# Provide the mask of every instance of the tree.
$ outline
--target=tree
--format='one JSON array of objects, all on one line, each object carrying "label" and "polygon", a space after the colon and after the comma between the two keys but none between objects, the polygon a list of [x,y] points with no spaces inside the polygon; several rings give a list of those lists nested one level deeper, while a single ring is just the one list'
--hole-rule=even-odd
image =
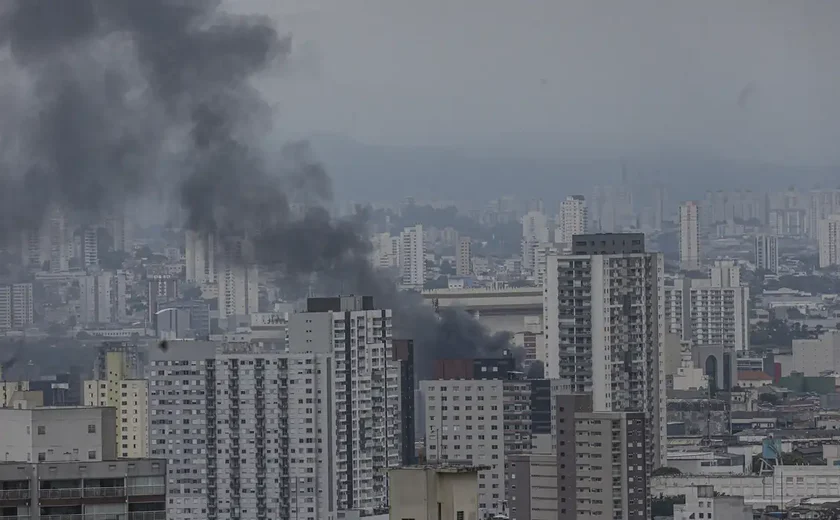
[{"label": "tree", "polygon": [[456,271],[449,260],[443,260],[441,264],[440,271],[441,275],[455,275]]},{"label": "tree", "polygon": [[189,287],[183,290],[183,299],[194,300],[201,299],[203,294],[200,287]]},{"label": "tree", "polygon": [[674,504],[685,504],[685,495],[673,496],[666,496],[660,495],[657,497],[652,497],[651,506],[652,518],[661,517],[674,517]]}]

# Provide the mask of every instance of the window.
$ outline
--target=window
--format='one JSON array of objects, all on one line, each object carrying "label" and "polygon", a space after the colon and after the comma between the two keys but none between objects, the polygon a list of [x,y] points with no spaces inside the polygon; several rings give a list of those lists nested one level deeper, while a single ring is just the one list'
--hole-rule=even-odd
[{"label": "window", "polygon": [[44,462],[46,458],[46,453],[42,452],[39,452],[38,455],[38,461],[40,462]]},{"label": "window", "polygon": [[92,450],[88,451],[88,459],[91,460],[95,460],[96,458],[96,452],[95,450]]},{"label": "window", "polygon": [[96,425],[94,424],[89,424],[88,427],[88,432],[89,434],[93,434],[96,433]]},{"label": "window", "polygon": [[46,433],[46,427],[43,425],[39,425],[37,428],[37,434],[40,435],[45,435]]}]

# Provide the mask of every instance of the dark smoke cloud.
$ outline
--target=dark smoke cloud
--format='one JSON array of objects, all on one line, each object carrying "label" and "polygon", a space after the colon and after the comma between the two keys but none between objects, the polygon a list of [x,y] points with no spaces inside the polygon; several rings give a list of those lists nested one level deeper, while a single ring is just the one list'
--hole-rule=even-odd
[{"label": "dark smoke cloud", "polygon": [[50,208],[57,207],[95,219],[150,193],[159,193],[161,183],[177,192],[189,229],[216,234],[224,242],[247,236],[254,245],[251,261],[282,272],[291,279],[308,279],[337,292],[373,295],[378,305],[394,308],[397,334],[415,339],[420,365],[427,366],[432,358],[493,355],[509,344],[507,335],[491,335],[463,311],[445,310],[438,316],[415,294],[403,294],[371,268],[363,212],[355,219],[335,222],[325,208],[332,198],[331,180],[304,143],[293,143],[280,150],[279,159],[267,160],[263,138],[272,130],[273,111],[250,82],[256,73],[285,66],[292,48],[291,39],[279,36],[268,17],[234,16],[219,9],[219,1],[145,0],[22,0],[4,3],[0,12],[0,45],[9,57],[2,63],[4,78],[0,99],[9,116],[0,136],[0,192],[0,240],[12,238],[21,229],[37,229]]}]

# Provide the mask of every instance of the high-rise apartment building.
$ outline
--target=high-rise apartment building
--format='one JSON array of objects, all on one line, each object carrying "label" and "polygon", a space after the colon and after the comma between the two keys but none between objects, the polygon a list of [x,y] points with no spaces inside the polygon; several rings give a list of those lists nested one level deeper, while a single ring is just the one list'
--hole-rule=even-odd
[{"label": "high-rise apartment building", "polygon": [[187,231],[185,237],[185,247],[186,281],[199,284],[216,282],[216,243],[214,234]]},{"label": "high-rise apartment building", "polygon": [[180,518],[239,518],[243,520],[269,517],[317,520],[335,517],[335,511],[353,509],[371,512],[387,504],[387,485],[383,471],[404,463],[404,415],[412,412],[405,404],[411,382],[403,377],[405,352],[392,352],[391,310],[375,309],[371,297],[310,298],[305,312],[289,316],[289,352],[268,352],[246,343],[216,346],[201,342],[176,342],[169,350],[152,352],[150,381],[151,455],[170,458],[169,492],[172,499],[168,515]]},{"label": "high-rise apartment building", "polygon": [[98,246],[98,227],[94,226],[84,228],[82,232],[82,255],[83,267],[86,269],[95,267],[99,265]]},{"label": "high-rise apartment building", "polygon": [[457,241],[456,250],[456,276],[468,276],[472,274],[472,250],[470,237],[460,236]]},{"label": "high-rise apartment building", "polygon": [[820,239],[820,221],[827,219],[830,215],[840,214],[840,189],[824,189],[811,191],[809,199],[808,216],[808,234],[811,239]]},{"label": "high-rise apartment building", "polygon": [[149,433],[150,453],[153,458],[167,459],[170,472],[167,476],[166,486],[170,502],[167,506],[167,517],[188,520],[215,518],[208,514],[208,457],[211,450],[216,450],[215,445],[207,444],[212,431],[225,426],[208,415],[213,409],[210,403],[219,393],[230,390],[221,386],[217,387],[212,368],[217,345],[213,343],[200,341],[171,342],[168,350],[151,349],[149,353],[149,414],[150,428]]},{"label": "high-rise apartment building", "polygon": [[560,212],[558,216],[558,224],[555,242],[566,244],[571,244],[574,235],[582,234],[586,233],[588,224],[588,213],[584,196],[580,195],[573,195],[565,199],[560,205]]},{"label": "high-rise apartment building", "polygon": [[333,386],[321,390],[323,395],[332,395],[334,402],[334,460],[336,509],[372,511],[387,503],[387,485],[382,469],[400,466],[403,453],[401,444],[403,416],[400,361],[394,360],[391,325],[392,311],[388,309],[375,309],[372,297],[343,297],[339,298],[310,298],[307,303],[307,312],[290,315],[289,342],[291,352],[331,352],[334,357],[335,377]]},{"label": "high-rise apartment building", "polygon": [[132,231],[133,227],[130,219],[126,217],[125,212],[109,217],[106,222],[106,227],[113,241],[113,247],[115,251],[119,251],[131,253],[134,248]]},{"label": "high-rise apartment building", "polygon": [[250,242],[246,239],[230,239],[220,246],[216,275],[218,282],[218,308],[220,317],[226,317],[234,315],[244,315],[259,312],[259,286],[258,267],[253,261],[253,253]]},{"label": "high-rise apartment building", "polygon": [[756,268],[765,271],[776,274],[778,273],[779,263],[778,238],[772,235],[757,235],[755,238],[755,262]]},{"label": "high-rise apartment building", "polygon": [[679,239],[680,269],[690,271],[698,271],[701,267],[702,258],[700,250],[699,233],[699,210],[698,206],[695,202],[689,201],[680,205],[680,228]]},{"label": "high-rise apartment building", "polygon": [[157,312],[165,307],[161,306],[162,303],[175,301],[178,297],[178,279],[172,276],[156,275],[150,275],[147,279],[147,322],[155,329],[157,321]]},{"label": "high-rise apartment building", "polygon": [[414,287],[422,287],[425,282],[425,241],[424,237],[423,226],[419,224],[405,229],[400,236],[400,264],[402,275],[402,284]]},{"label": "high-rise apartment building", "polygon": [[115,350],[104,353],[105,359],[106,378],[85,381],[84,400],[85,406],[112,407],[116,409],[116,454],[118,458],[144,458],[149,456],[148,380],[144,379],[132,379],[129,352]]},{"label": "high-rise apartment building", "polygon": [[651,518],[650,477],[652,471],[647,455],[651,451],[649,444],[657,439],[649,437],[648,417],[642,412],[596,412],[590,395],[562,395],[555,398],[556,414],[557,499],[557,520],[575,520],[583,518],[594,518],[640,520]]},{"label": "high-rise apartment building", "polygon": [[661,253],[645,253],[643,234],[589,234],[574,237],[571,254],[549,257],[546,278],[544,308],[545,340],[547,361],[545,372],[547,378],[570,380],[574,393],[592,393],[595,411],[616,412],[643,411],[649,419],[648,428],[652,439],[649,465],[664,465],[666,456],[664,352],[663,347],[665,329],[663,304],[664,262]]},{"label": "high-rise apartment building", "polygon": [[8,285],[0,285],[0,330],[13,330],[11,329],[23,330],[33,323],[34,319],[33,296],[33,288],[31,283],[17,283]]},{"label": "high-rise apartment building", "polygon": [[531,211],[522,217],[522,268],[528,270],[535,270],[535,259],[534,252],[538,245],[549,242],[549,233],[546,216],[541,211]]},{"label": "high-rise apartment building", "polygon": [[67,224],[63,212],[57,210],[52,212],[46,224],[47,228],[50,257],[50,272],[63,272],[69,270],[70,251]]},{"label": "high-rise apartment building", "polygon": [[121,271],[115,272],[103,272],[89,275],[79,278],[80,295],[79,322],[86,325],[91,324],[116,322],[126,318],[126,280],[125,273]]},{"label": "high-rise apartment building", "polygon": [[442,464],[464,463],[480,467],[478,506],[482,514],[503,513],[509,493],[506,478],[506,463],[508,455],[530,452],[540,437],[549,438],[551,434],[551,396],[569,390],[561,381],[541,380],[529,380],[513,376],[513,358],[492,359],[441,360],[435,364],[436,380],[420,381],[420,389],[424,399],[425,414],[426,460]]},{"label": "high-rise apartment building", "polygon": [[371,240],[373,248],[371,258],[372,263],[374,267],[385,269],[400,266],[400,237],[392,237],[389,232],[375,234]]},{"label": "high-rise apartment building", "polygon": [[668,331],[680,335],[680,339],[696,346],[709,345],[720,345],[736,351],[743,351],[749,349],[749,287],[740,283],[740,267],[733,261],[716,261],[709,271],[709,277],[705,279],[690,279],[678,276],[664,286],[664,312]]},{"label": "high-rise apartment building", "polygon": [[819,221],[818,225],[819,231],[818,235],[819,255],[819,267],[823,268],[840,265],[840,214],[832,214]]}]

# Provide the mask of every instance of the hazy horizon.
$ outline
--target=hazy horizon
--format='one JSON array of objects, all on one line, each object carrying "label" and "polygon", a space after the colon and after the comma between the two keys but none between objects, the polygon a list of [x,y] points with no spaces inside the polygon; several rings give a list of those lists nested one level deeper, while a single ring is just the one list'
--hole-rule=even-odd
[{"label": "hazy horizon", "polygon": [[840,4],[824,1],[801,3],[759,0],[677,3],[660,0],[590,2],[583,0],[513,2],[489,0],[402,2],[370,0],[360,4],[323,0],[279,4],[266,0],[227,2],[235,11],[271,14],[279,30],[293,36],[292,66],[279,73],[268,71],[260,85],[278,110],[277,132],[284,137],[337,135],[370,145],[522,150],[551,155],[552,149],[645,156],[676,150],[717,159],[808,167],[840,166],[840,102],[834,101],[840,84],[839,36],[832,27],[840,17]]}]

